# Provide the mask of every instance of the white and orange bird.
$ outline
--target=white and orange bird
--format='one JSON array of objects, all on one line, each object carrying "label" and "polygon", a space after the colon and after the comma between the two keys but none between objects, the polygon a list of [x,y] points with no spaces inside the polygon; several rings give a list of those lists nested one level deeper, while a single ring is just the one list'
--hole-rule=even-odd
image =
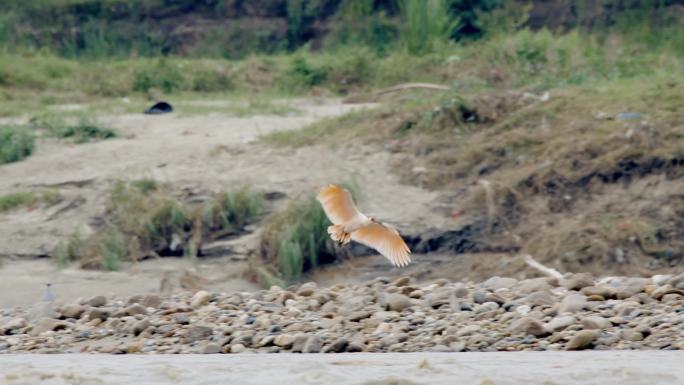
[{"label": "white and orange bird", "polygon": [[390,260],[393,265],[402,267],[410,264],[410,250],[396,229],[384,223],[379,222],[373,217],[368,217],[360,212],[356,207],[349,191],[339,186],[331,184],[319,190],[317,199],[321,204],[327,216],[333,224],[326,229],[332,240],[342,244],[346,244],[353,240],[377,250],[381,254]]}]

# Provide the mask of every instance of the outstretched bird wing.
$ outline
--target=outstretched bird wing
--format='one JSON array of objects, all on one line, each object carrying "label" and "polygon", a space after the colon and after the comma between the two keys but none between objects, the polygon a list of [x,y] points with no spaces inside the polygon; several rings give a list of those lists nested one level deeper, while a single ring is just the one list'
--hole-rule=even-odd
[{"label": "outstretched bird wing", "polygon": [[397,230],[386,224],[372,223],[351,233],[351,239],[358,242],[375,249],[384,256],[390,260],[393,265],[398,266],[405,266],[409,264],[411,260],[409,255],[411,251],[397,231]]},{"label": "outstretched bird wing", "polygon": [[321,204],[327,216],[333,224],[345,224],[365,217],[358,210],[353,202],[351,194],[345,189],[339,186],[331,184],[320,189],[317,196],[317,199]]}]

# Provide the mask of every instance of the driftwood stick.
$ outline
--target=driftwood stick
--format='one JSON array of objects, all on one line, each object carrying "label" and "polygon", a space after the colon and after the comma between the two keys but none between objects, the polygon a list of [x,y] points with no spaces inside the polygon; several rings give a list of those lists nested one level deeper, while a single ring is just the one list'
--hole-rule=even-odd
[{"label": "driftwood stick", "polygon": [[400,91],[402,90],[415,88],[430,89],[445,91],[449,90],[451,88],[446,86],[430,83],[403,83],[394,86],[376,91],[374,92],[378,95],[394,92]]},{"label": "driftwood stick", "polygon": [[553,278],[560,279],[564,276],[558,271],[552,268],[547,267],[538,262],[530,255],[525,255],[524,260],[527,265],[539,271],[544,274],[549,276]]}]

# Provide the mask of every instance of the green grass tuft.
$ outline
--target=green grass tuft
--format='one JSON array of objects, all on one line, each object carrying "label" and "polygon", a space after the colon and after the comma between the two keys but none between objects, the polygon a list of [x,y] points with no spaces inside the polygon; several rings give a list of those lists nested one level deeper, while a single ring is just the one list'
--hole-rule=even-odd
[{"label": "green grass tuft", "polygon": [[116,136],[115,132],[110,128],[104,126],[100,123],[90,118],[81,117],[75,125],[68,125],[58,132],[57,133],[57,137],[65,139],[71,139],[77,143],[81,143],[112,138]]},{"label": "green grass tuft", "polygon": [[300,147],[320,143],[332,143],[353,137],[359,134],[359,128],[366,128],[367,122],[372,121],[379,111],[366,109],[365,110],[350,112],[346,114],[336,117],[325,118],[297,130],[293,130],[279,131],[264,135],[260,139],[264,142],[276,146]]},{"label": "green grass tuft", "polygon": [[20,161],[31,155],[34,150],[34,137],[30,131],[23,127],[17,126],[0,126],[0,164]]},{"label": "green grass tuft", "polygon": [[[147,92],[153,89],[157,89],[167,93],[177,91],[185,88],[187,83],[185,75],[178,66],[163,59],[159,59],[155,66],[146,66],[136,71],[134,75],[132,88],[134,91]],[[193,83],[193,87],[197,85]],[[204,82],[199,83],[204,85]]]},{"label": "green grass tuft", "polygon": [[222,192],[212,196],[206,203],[187,203],[172,194],[168,187],[161,185],[152,179],[142,179],[137,181],[117,183],[113,188],[110,195],[105,216],[106,224],[86,240],[71,241],[66,246],[60,245],[54,252],[57,262],[62,265],[66,261],[79,260],[81,267],[114,270],[118,269],[122,261],[136,261],[148,256],[179,255],[195,256],[202,243],[223,237],[239,231],[260,217],[264,209],[264,198],[262,194],[245,187],[232,191]]},{"label": "green grass tuft", "polygon": [[28,192],[20,192],[16,193],[0,196],[0,212],[4,212],[8,211],[24,206],[30,206],[34,204],[38,201],[38,197],[34,193]]},{"label": "green grass tuft", "polygon": [[142,179],[131,181],[131,185],[136,188],[145,195],[158,190],[159,186],[156,180],[151,178],[142,178]]},{"label": "green grass tuft", "polygon": [[[308,195],[290,203],[283,211],[273,216],[265,226],[261,239],[260,254],[252,260],[252,270],[264,286],[268,286],[272,284],[287,285],[299,281],[303,273],[314,268],[323,263],[328,263],[335,260],[335,249],[334,244],[327,233],[327,228],[330,224],[320,204],[313,195]],[[345,184],[354,197],[358,196],[358,187],[354,184]]]},{"label": "green grass tuft", "polygon": [[211,231],[216,231],[223,232],[227,230],[232,231],[241,228],[245,226],[256,218],[263,214],[265,206],[264,198],[261,194],[256,194],[247,187],[243,187],[233,191],[225,192],[218,194],[209,202],[204,207],[202,214],[202,220],[204,228]]},{"label": "green grass tuft", "polygon": [[235,90],[235,84],[233,79],[229,75],[222,71],[215,69],[199,69],[194,75],[192,82],[192,91],[199,92],[229,92]]},{"label": "green grass tuft", "polygon": [[32,207],[40,203],[44,203],[50,205],[57,203],[61,198],[59,192],[46,190],[41,192],[18,192],[0,196],[0,212],[7,212],[22,207]]},{"label": "green grass tuft", "polygon": [[450,41],[451,35],[459,23],[458,19],[455,20],[451,18],[449,8],[451,1],[443,0],[400,0],[398,3],[400,7],[402,15],[405,20],[404,29],[400,35],[409,53],[416,55],[424,54],[432,51],[436,49],[441,45],[445,45]]},{"label": "green grass tuft", "polygon": [[81,116],[77,118],[75,122],[66,119],[59,116],[50,114],[32,118],[30,125],[35,129],[41,130],[45,130],[47,135],[62,139],[69,140],[79,144],[88,142],[108,139],[116,137],[116,132],[94,118],[86,116]]},{"label": "green grass tuft", "polygon": [[64,268],[68,266],[72,263],[79,260],[80,256],[83,255],[83,250],[85,243],[78,232],[74,232],[66,243],[60,242],[55,249],[52,256],[55,258],[59,268]]},{"label": "green grass tuft", "polygon": [[119,269],[121,261],[127,256],[127,250],[124,235],[114,228],[111,228],[106,231],[99,246],[100,246],[100,252],[102,256],[103,264],[103,268],[107,270],[114,271],[120,270]]}]

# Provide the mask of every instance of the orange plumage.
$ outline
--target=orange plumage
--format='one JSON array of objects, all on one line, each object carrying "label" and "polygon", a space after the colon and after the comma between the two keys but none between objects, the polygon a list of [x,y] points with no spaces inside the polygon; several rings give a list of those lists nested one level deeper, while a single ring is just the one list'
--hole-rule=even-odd
[{"label": "orange plumage", "polygon": [[410,262],[410,250],[396,229],[384,223],[377,222],[374,218],[370,218],[363,214],[356,208],[351,195],[346,189],[336,185],[329,185],[319,190],[317,198],[333,225],[328,227],[328,232],[333,240],[345,244],[352,240],[373,248],[389,259],[394,266],[407,266]]}]

